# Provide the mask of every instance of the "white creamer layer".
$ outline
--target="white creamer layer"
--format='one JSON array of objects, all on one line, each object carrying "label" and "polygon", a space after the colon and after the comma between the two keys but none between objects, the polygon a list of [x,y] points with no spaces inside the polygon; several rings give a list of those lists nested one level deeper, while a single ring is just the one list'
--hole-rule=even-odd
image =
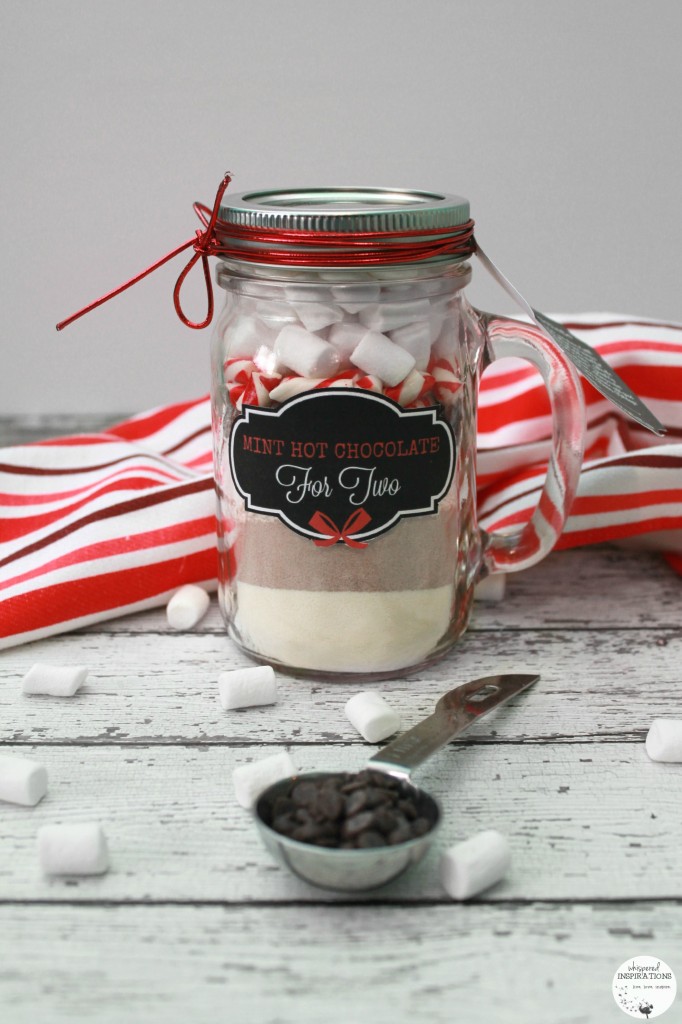
[{"label": "white creamer layer", "polygon": [[429,656],[449,626],[453,599],[453,586],[448,585],[427,589],[382,592],[314,591],[270,588],[238,582],[234,624],[244,645],[258,655],[299,668],[327,672],[380,672],[396,670],[417,663]]}]

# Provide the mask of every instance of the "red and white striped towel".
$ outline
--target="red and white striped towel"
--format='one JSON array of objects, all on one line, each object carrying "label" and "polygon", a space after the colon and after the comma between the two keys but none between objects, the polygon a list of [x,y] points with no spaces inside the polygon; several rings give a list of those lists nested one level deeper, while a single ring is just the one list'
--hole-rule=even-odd
[{"label": "red and white striped towel", "polygon": [[[0,649],[123,614],[164,604],[177,587],[190,581],[213,587],[217,570],[209,399],[159,408],[114,426],[104,433],[63,438],[0,450]],[[663,551],[673,566],[682,574],[682,326],[609,314],[556,317],[584,340],[593,345],[669,429],[663,441],[627,419],[586,383],[588,432],[585,459],[577,496],[557,548],[630,538]],[[537,372],[530,365],[493,364],[483,378],[479,406],[479,519],[487,531],[526,521],[536,503],[549,451],[550,421],[548,400]]]}]

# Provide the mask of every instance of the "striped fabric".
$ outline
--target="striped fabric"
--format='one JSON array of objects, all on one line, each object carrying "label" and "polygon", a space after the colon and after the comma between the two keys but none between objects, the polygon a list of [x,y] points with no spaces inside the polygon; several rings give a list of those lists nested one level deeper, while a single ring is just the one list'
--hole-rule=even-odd
[{"label": "striped fabric", "polygon": [[[131,612],[165,604],[172,592],[183,583],[196,582],[215,588],[216,558],[209,399],[202,399],[157,409],[111,427],[106,433],[65,438],[0,450],[0,649]],[[682,574],[682,326],[603,314],[555,318],[596,348],[669,429],[663,440],[626,419],[589,385],[585,385],[588,423],[586,454],[577,498],[557,547],[564,548],[612,540],[630,540],[663,551],[673,566]],[[490,367],[482,380],[479,417],[479,517],[486,531],[526,522],[537,501],[549,451],[550,423],[548,400],[537,372],[529,364],[504,362]]]}]

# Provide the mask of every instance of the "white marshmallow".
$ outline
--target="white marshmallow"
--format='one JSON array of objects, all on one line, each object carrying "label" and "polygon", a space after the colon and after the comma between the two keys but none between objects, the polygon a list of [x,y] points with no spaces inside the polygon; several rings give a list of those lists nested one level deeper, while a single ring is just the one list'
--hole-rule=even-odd
[{"label": "white marshmallow", "polygon": [[367,273],[372,277],[381,280],[394,283],[400,281],[405,281],[414,277],[414,271],[410,268],[405,268],[397,265],[390,267],[376,267],[368,268]]},{"label": "white marshmallow", "polygon": [[253,806],[262,792],[271,785],[280,780],[295,775],[296,771],[290,756],[287,752],[282,752],[260,760],[242,765],[233,770],[233,781],[236,797],[240,805],[248,809]]},{"label": "white marshmallow", "polygon": [[365,304],[361,302],[352,302],[348,301],[346,302],[339,302],[338,305],[342,310],[350,316],[354,316]]},{"label": "white marshmallow", "polygon": [[[284,266],[273,266],[259,265],[257,273],[259,277],[275,280],[287,280],[291,279],[296,280],[300,273],[297,269]],[[310,270],[309,274],[314,274]]]},{"label": "white marshmallow", "polygon": [[89,670],[82,666],[55,666],[37,662],[22,679],[22,693],[27,694],[39,694],[63,697],[73,696],[86,680]]},{"label": "white marshmallow", "polygon": [[97,875],[105,873],[109,867],[108,849],[105,835],[100,825],[96,823],[45,825],[38,830],[38,854],[43,873],[51,875]]},{"label": "white marshmallow", "polygon": [[413,356],[397,345],[384,335],[373,331],[368,331],[351,354],[351,361],[357,366],[368,374],[377,376],[389,386],[394,386],[400,383],[415,366],[415,360]]},{"label": "white marshmallow", "polygon": [[374,331],[384,332],[393,330],[407,324],[428,319],[431,311],[431,304],[427,298],[418,298],[411,301],[386,302],[368,305],[359,311],[359,320],[369,328]]},{"label": "white marshmallow", "polygon": [[275,354],[280,362],[301,376],[327,378],[337,372],[339,364],[339,354],[333,346],[298,325],[288,325],[281,330],[275,344]]},{"label": "white marshmallow", "polygon": [[331,294],[328,287],[315,283],[317,284],[295,284],[287,285],[284,289],[284,293],[288,301],[293,304],[299,302],[303,303],[312,301],[328,304]]},{"label": "white marshmallow", "polygon": [[218,679],[220,702],[225,710],[272,704],[277,701],[277,688],[274,670],[270,664],[233,670],[221,673]]},{"label": "white marshmallow", "polygon": [[255,311],[257,317],[273,330],[279,330],[286,324],[294,324],[297,319],[296,314],[292,307],[288,302],[282,301],[278,302],[276,301],[258,300]]},{"label": "white marshmallow", "polygon": [[415,282],[416,287],[420,294],[427,296],[442,295],[444,288],[444,282],[442,278],[422,278]]},{"label": "white marshmallow", "polygon": [[440,862],[440,876],[441,882],[448,895],[457,900],[465,900],[499,882],[510,866],[511,858],[508,842],[505,836],[495,830],[487,830],[479,833],[464,841],[454,845],[444,852]]},{"label": "white marshmallow", "polygon": [[646,737],[646,752],[652,760],[662,762],[682,762],[682,721],[667,719],[654,719]]},{"label": "white marshmallow", "polygon": [[399,283],[395,282],[391,283],[385,283],[382,287],[380,301],[391,303],[419,300],[423,297],[417,282],[411,281]]},{"label": "white marshmallow", "polygon": [[353,285],[337,285],[332,287],[332,293],[339,306],[348,313],[354,314],[368,304],[376,303],[380,296],[380,286],[368,283]]},{"label": "white marshmallow", "polygon": [[488,576],[478,582],[475,587],[474,598],[476,601],[487,602],[499,602],[504,599],[506,586],[506,574],[502,573],[496,573]]},{"label": "white marshmallow", "polygon": [[337,306],[316,302],[305,301],[292,303],[299,319],[306,329],[311,332],[315,332],[343,320],[343,313]]},{"label": "white marshmallow", "polygon": [[329,332],[328,341],[335,347],[339,354],[341,368],[348,365],[352,354],[362,339],[368,333],[366,326],[353,322],[343,322],[333,326]]},{"label": "white marshmallow", "polygon": [[227,329],[226,333],[229,343],[229,352],[230,358],[237,357],[252,357],[263,344],[271,348],[274,342],[275,332],[268,328],[261,320],[254,316],[241,316],[232,320]]},{"label": "white marshmallow", "polygon": [[279,296],[280,292],[277,286],[273,286],[270,282],[260,282],[253,280],[237,282],[233,281],[232,287],[234,291],[239,293],[241,297],[240,305],[243,309],[245,304],[249,299],[264,298],[272,299]]},{"label": "white marshmallow", "polygon": [[363,269],[353,269],[345,267],[343,268],[334,269],[323,271],[318,271],[317,276],[321,281],[330,282],[337,284],[354,280],[359,281],[365,280],[367,276],[367,272]]},{"label": "white marshmallow", "polygon": [[46,795],[48,783],[48,775],[44,766],[29,759],[12,756],[0,756],[0,801],[4,801],[25,806],[34,806]]},{"label": "white marshmallow", "polygon": [[397,732],[400,727],[400,719],[396,712],[390,707],[382,696],[377,691],[363,691],[354,695],[345,705],[345,713],[349,721],[365,740],[372,743],[378,742]]},{"label": "white marshmallow", "polygon": [[[284,368],[279,362],[273,348],[263,345],[258,348],[253,357],[253,362],[258,369],[260,371],[267,376],[274,376],[282,373]],[[276,335],[273,331],[273,336],[276,340]]]},{"label": "white marshmallow", "polygon": [[203,618],[210,604],[210,596],[203,588],[192,584],[188,584],[180,588],[171,598],[167,605],[166,612],[168,624],[174,629],[181,630],[191,629]]},{"label": "white marshmallow", "polygon": [[390,332],[390,339],[396,344],[412,355],[415,360],[415,368],[421,371],[427,368],[431,353],[432,334],[430,321],[409,324]]}]

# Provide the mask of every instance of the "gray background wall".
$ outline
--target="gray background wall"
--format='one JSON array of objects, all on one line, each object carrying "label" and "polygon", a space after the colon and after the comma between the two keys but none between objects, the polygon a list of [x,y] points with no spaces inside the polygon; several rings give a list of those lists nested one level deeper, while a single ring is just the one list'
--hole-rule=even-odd
[{"label": "gray background wall", "polygon": [[[130,411],[203,393],[208,383],[208,334],[189,331],[175,318],[170,295],[183,258],[58,335],[55,322],[130,276],[194,233],[193,199],[211,200],[224,170],[233,171],[235,190],[272,185],[340,183],[394,184],[459,192],[470,197],[480,242],[531,302],[548,311],[610,310],[680,320],[680,38],[682,7],[678,0],[337,0],[4,0],[0,38],[2,186],[0,417],[16,412]],[[511,312],[510,302],[479,270],[471,297],[484,307]],[[198,273],[187,293],[189,308],[199,315],[203,302]]]}]

